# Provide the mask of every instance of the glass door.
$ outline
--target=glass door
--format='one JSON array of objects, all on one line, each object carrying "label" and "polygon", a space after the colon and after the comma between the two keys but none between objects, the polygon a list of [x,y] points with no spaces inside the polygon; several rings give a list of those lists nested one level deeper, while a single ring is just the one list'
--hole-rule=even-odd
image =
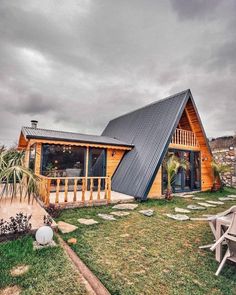
[{"label": "glass door", "polygon": [[[194,190],[199,190],[201,187],[201,169],[200,152],[191,151],[179,150],[169,150],[169,153],[174,155],[180,159],[182,159],[186,160],[189,164],[189,168],[186,170],[182,168],[179,168],[175,177],[174,183],[173,183],[172,187],[174,192],[182,192]],[[167,185],[167,175],[165,169],[163,169],[163,193],[166,189]]]},{"label": "glass door", "polygon": [[[90,148],[89,153],[89,171],[88,176],[93,177],[105,177],[106,175],[106,151],[105,149],[97,148]],[[98,180],[96,179],[94,179],[93,186],[94,184],[94,189],[96,189],[98,185]],[[104,188],[105,184],[105,182],[103,179],[101,182],[101,188]]]}]

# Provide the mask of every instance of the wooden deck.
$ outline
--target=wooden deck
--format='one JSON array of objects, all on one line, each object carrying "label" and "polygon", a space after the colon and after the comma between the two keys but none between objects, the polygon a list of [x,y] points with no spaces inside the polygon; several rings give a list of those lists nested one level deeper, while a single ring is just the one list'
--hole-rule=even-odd
[{"label": "wooden deck", "polygon": [[[101,192],[100,195],[100,199],[98,200],[93,200],[91,203],[90,196],[90,191],[85,191],[84,197],[84,201],[82,201],[82,193],[81,191],[77,191],[77,198],[75,202],[74,199],[74,192],[68,192],[67,197],[67,202],[64,201],[64,192],[60,192],[58,196],[58,204],[64,204],[62,205],[69,204],[77,204],[82,206],[84,202],[84,205],[94,204],[98,205],[99,204],[105,204],[107,203],[107,199],[105,197],[105,192]],[[114,204],[115,203],[130,202],[134,201],[134,197],[132,196],[113,191],[111,191],[110,203]],[[49,199],[51,204],[56,204],[56,193],[54,192],[55,193],[52,192]]]}]

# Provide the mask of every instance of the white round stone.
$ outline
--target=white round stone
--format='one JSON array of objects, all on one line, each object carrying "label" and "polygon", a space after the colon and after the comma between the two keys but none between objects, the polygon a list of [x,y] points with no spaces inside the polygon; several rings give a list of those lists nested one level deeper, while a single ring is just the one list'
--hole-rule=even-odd
[{"label": "white round stone", "polygon": [[38,244],[42,245],[46,245],[52,241],[53,235],[53,231],[51,227],[47,226],[43,226],[41,227],[36,231],[36,235],[35,236],[36,240],[38,243]]}]

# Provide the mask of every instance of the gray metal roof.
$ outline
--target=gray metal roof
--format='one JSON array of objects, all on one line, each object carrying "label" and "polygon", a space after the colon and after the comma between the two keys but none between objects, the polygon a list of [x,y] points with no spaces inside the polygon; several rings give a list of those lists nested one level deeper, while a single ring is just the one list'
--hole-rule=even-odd
[{"label": "gray metal roof", "polygon": [[102,134],[104,136],[111,136],[135,146],[133,149],[125,154],[112,179],[112,190],[131,195],[142,199],[146,198],[167,150],[173,134],[189,98],[193,99],[190,90],[187,90],[151,104],[110,121]]},{"label": "gray metal roof", "polygon": [[128,147],[132,147],[132,145],[123,141],[118,140],[114,138],[107,136],[91,135],[76,133],[59,131],[44,129],[28,127],[23,127],[22,130],[23,135],[27,138],[30,139],[30,138],[39,139],[58,140],[62,140],[72,142],[77,142],[96,143],[108,145],[123,146]]}]

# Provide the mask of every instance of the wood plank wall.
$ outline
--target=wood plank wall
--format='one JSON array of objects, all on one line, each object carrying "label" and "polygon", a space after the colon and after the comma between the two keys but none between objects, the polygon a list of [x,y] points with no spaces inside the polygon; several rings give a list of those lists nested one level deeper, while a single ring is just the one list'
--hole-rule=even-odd
[{"label": "wood plank wall", "polygon": [[154,181],[148,195],[148,198],[160,198],[162,195],[162,167],[160,167],[158,171]]},{"label": "wood plank wall", "polygon": [[213,183],[213,176],[211,164],[212,160],[212,156],[207,144],[203,131],[200,124],[198,120],[198,118],[191,101],[189,100],[186,106],[186,113],[190,122],[192,130],[196,135],[200,147],[201,155],[201,169],[202,187],[202,191],[203,191],[207,190],[212,188]]},{"label": "wood plank wall", "polygon": [[36,149],[35,164],[35,172],[36,174],[40,174],[41,170],[41,160],[42,148],[42,144],[40,143],[36,143]]},{"label": "wood plank wall", "polygon": [[108,149],[107,150],[107,176],[111,176],[112,177],[122,158],[125,152],[124,150]]}]

